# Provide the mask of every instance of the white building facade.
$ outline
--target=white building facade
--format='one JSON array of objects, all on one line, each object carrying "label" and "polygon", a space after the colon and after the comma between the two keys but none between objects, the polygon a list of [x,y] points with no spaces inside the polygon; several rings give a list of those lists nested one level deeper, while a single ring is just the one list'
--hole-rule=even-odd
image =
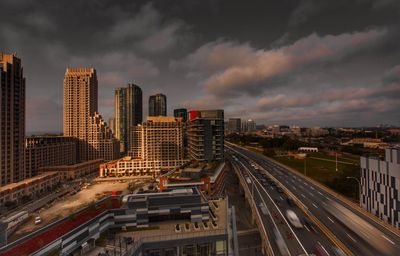
[{"label": "white building facade", "polygon": [[360,161],[361,171],[361,194],[360,196],[361,206],[365,209],[388,223],[400,228],[400,149],[396,148],[389,148],[385,150],[385,160],[367,157],[361,157]]}]

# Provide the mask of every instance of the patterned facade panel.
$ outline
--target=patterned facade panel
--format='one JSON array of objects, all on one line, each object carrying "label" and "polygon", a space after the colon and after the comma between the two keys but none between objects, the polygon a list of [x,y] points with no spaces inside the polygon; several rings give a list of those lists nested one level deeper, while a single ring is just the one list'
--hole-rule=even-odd
[{"label": "patterned facade panel", "polygon": [[397,227],[400,227],[400,203],[399,199],[400,177],[400,165],[398,162],[399,158],[398,158],[400,150],[394,149],[386,149],[386,159],[384,160],[374,158],[362,157],[360,161],[361,169],[361,203],[362,207],[383,220]]}]

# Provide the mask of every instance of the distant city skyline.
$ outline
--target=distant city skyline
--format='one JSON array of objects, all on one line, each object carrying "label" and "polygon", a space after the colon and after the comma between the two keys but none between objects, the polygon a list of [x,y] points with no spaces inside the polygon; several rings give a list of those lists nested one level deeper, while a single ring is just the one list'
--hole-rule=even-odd
[{"label": "distant city skyline", "polygon": [[[164,93],[168,98],[168,113],[177,108],[197,109],[224,108],[226,117],[252,118],[261,124],[294,124],[308,126],[375,126],[381,123],[400,125],[400,60],[400,26],[398,19],[400,12],[400,1],[300,1],[256,1],[245,5],[235,1],[181,1],[171,0],[151,2],[147,1],[123,1],[116,3],[104,0],[79,2],[61,0],[56,3],[20,0],[0,2],[2,13],[0,31],[1,51],[5,53],[17,52],[17,56],[24,60],[24,73],[27,79],[26,92],[27,104],[27,132],[62,132],[62,84],[64,70],[69,67],[94,67],[98,71],[99,91],[99,110],[107,121],[114,113],[114,89],[124,84],[133,83],[142,85],[144,100],[156,93]],[[148,115],[147,99],[143,101],[144,117]]]}]

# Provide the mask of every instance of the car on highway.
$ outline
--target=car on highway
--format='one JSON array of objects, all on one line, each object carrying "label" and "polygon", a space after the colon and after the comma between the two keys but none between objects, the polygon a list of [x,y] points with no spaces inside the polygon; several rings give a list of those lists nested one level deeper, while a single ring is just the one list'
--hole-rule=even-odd
[{"label": "car on highway", "polygon": [[34,224],[37,225],[41,223],[42,221],[41,217],[40,216],[36,216],[38,217],[35,217]]},{"label": "car on highway", "polygon": [[303,228],[303,225],[297,215],[293,210],[286,210],[286,216],[288,220],[294,227],[299,228]]},{"label": "car on highway", "polygon": [[277,229],[274,229],[275,239],[275,241],[278,247],[279,251],[282,256],[289,256],[290,254],[289,250],[285,242],[280,233]]}]

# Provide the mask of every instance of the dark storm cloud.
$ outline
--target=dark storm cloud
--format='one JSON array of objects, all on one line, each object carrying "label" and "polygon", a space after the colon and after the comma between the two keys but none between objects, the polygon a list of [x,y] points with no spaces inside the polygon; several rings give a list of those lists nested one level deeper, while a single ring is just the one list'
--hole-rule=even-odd
[{"label": "dark storm cloud", "polygon": [[[254,117],[261,121],[291,122],[301,116],[304,124],[352,124],[352,115],[363,112],[362,118],[353,124],[371,124],[400,120],[399,114],[379,104],[379,100],[393,100],[391,107],[396,105],[394,94],[385,93],[389,85],[396,88],[395,76],[400,57],[399,2],[387,0],[381,1],[364,0],[350,1],[308,1],[294,0],[272,1],[256,0],[246,4],[242,1],[212,0],[119,1],[105,0],[71,1],[64,0],[54,1],[2,0],[0,4],[0,51],[15,52],[22,58],[27,79],[27,131],[53,131],[62,129],[62,79],[67,66],[93,66],[98,70],[100,111],[107,117],[113,114],[113,88],[132,82],[139,84],[144,91],[144,103],[150,93],[163,92],[167,94],[170,114],[173,107],[225,107],[228,116],[243,113],[243,118]],[[316,97],[326,90],[337,96],[344,92],[372,92],[365,97],[337,99],[321,99],[318,110],[312,110],[316,105],[307,99]],[[284,105],[266,109],[274,99]],[[382,93],[375,92],[383,86]]]}]

